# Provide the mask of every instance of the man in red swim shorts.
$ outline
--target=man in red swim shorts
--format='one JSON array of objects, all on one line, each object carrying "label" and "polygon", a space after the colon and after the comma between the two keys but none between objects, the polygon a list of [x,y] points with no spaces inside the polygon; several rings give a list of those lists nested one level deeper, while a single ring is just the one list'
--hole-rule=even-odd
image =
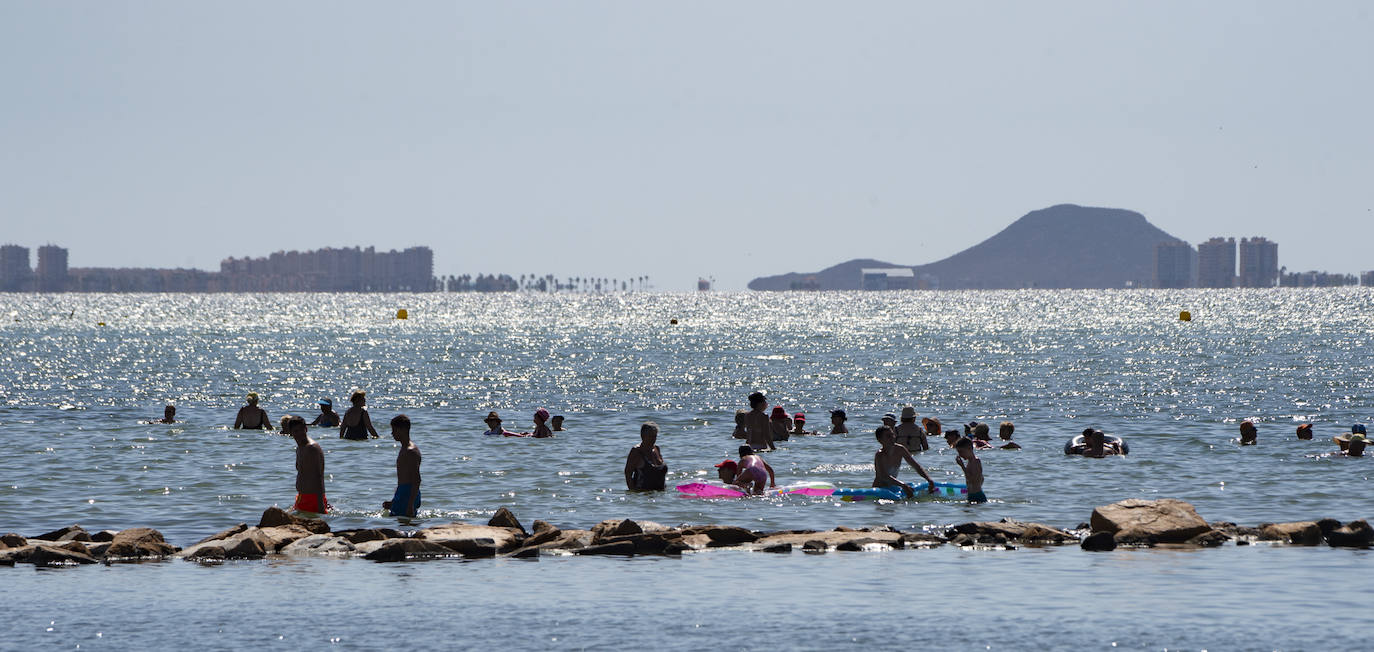
[{"label": "man in red swim shorts", "polygon": [[304,419],[298,416],[293,416],[288,419],[287,429],[297,443],[296,456],[297,479],[295,484],[297,495],[294,507],[297,511],[323,514],[328,512],[328,505],[324,490],[324,454],[321,445],[309,437]]}]

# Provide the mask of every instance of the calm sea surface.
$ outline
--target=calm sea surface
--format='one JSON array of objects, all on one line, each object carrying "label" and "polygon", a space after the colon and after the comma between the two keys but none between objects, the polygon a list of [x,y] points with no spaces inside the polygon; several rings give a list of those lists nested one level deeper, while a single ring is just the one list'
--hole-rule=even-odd
[{"label": "calm sea surface", "polygon": [[[394,487],[395,448],[384,422],[404,411],[424,456],[423,523],[482,522],[505,505],[528,526],[535,518],[574,528],[624,516],[667,524],[718,523],[761,529],[891,526],[939,531],[954,523],[1007,517],[1073,528],[1096,506],[1130,497],[1187,499],[1208,519],[1240,522],[1372,518],[1374,459],[1332,458],[1330,437],[1374,420],[1374,290],[1342,290],[532,295],[0,295],[0,424],[10,446],[0,461],[0,530],[32,535],[76,522],[90,530],[150,525],[180,546],[293,500],[294,444],[288,437],[229,429],[244,394],[256,390],[274,423],[284,414],[313,415],[322,396],[344,405],[350,389],[364,388],[382,440],[341,441],[336,430],[311,430],[325,448],[333,528],[397,525],[379,511]],[[1341,614],[1371,598],[1368,551],[1231,546],[1203,551],[956,550],[774,555],[724,551],[660,558],[444,561],[384,565],[355,560],[295,559],[204,567],[182,562],[76,569],[0,568],[9,617],[0,626],[0,648],[286,648],[469,647],[731,649],[933,648],[1328,649],[1368,646],[1363,624]],[[701,480],[734,451],[733,413],[755,389],[826,430],[828,409],[848,410],[852,435],[795,438],[767,457],[783,482],[826,480],[841,486],[868,486],[879,416],[908,404],[946,423],[1013,420],[1023,450],[983,452],[990,503],[843,503],[808,497],[711,501],[624,492],[622,465],[644,419],[658,421],[671,485]],[[528,430],[538,406],[566,416],[568,431],[551,440],[482,437],[484,414],[499,410],[511,430]],[[1095,461],[1063,456],[1063,441],[1089,425],[1128,439],[1130,457]],[[962,477],[948,450],[917,455],[936,479]],[[1250,417],[1260,426],[1258,447],[1236,447],[1237,422]],[[148,426],[171,401],[183,423]],[[1293,429],[1302,422],[1316,423],[1317,441],[1297,441]]]}]

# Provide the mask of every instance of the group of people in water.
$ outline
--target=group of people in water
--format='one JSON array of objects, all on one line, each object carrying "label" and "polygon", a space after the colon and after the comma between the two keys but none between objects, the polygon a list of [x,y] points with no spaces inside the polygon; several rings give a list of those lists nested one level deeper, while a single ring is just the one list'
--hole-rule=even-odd
[{"label": "group of people in water", "polygon": [[[1357,423],[1350,426],[1350,432],[1332,437],[1332,442],[1337,444],[1338,449],[1327,454],[1346,457],[1363,457],[1368,443],[1366,425]],[[1242,420],[1239,425],[1239,442],[1240,446],[1258,445],[1258,429],[1252,420]],[[1314,440],[1313,424],[1309,423],[1298,424],[1296,431],[1296,437],[1300,440]]]}]

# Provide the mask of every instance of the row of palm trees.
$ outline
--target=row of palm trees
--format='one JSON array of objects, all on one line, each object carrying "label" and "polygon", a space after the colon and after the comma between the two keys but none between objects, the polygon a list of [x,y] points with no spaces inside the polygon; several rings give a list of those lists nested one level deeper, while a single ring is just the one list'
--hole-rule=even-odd
[{"label": "row of palm trees", "polygon": [[509,275],[479,275],[475,276],[466,275],[439,277],[436,283],[441,290],[451,292],[506,292],[515,291],[538,292],[563,292],[586,293],[647,291],[653,288],[648,275],[627,279],[617,279],[605,277],[568,277],[560,280],[551,274],[543,275],[523,274],[516,278]]}]

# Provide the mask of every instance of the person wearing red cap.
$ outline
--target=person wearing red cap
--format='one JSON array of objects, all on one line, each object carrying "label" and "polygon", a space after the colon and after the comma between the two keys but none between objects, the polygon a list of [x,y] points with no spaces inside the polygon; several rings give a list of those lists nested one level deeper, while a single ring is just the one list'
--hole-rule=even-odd
[{"label": "person wearing red cap", "polygon": [[768,488],[776,487],[774,470],[761,457],[754,454],[751,447],[744,445],[739,448],[740,461],[726,460],[716,465],[721,480],[725,482],[739,487],[749,493],[755,495],[762,495],[766,480]]},{"label": "person wearing red cap", "polygon": [[773,450],[777,449],[772,442],[769,416],[765,411],[767,400],[764,394],[760,392],[754,392],[749,397],[750,411],[746,416],[746,429],[748,433],[747,442],[754,451]]},{"label": "person wearing red cap", "polygon": [[793,415],[792,421],[793,427],[789,434],[806,435],[816,434],[805,430],[806,419],[805,414],[801,412],[798,412]]},{"label": "person wearing red cap", "polygon": [[770,418],[770,437],[773,442],[782,441],[786,441],[790,439],[791,420],[786,411],[782,406],[774,406]]}]

